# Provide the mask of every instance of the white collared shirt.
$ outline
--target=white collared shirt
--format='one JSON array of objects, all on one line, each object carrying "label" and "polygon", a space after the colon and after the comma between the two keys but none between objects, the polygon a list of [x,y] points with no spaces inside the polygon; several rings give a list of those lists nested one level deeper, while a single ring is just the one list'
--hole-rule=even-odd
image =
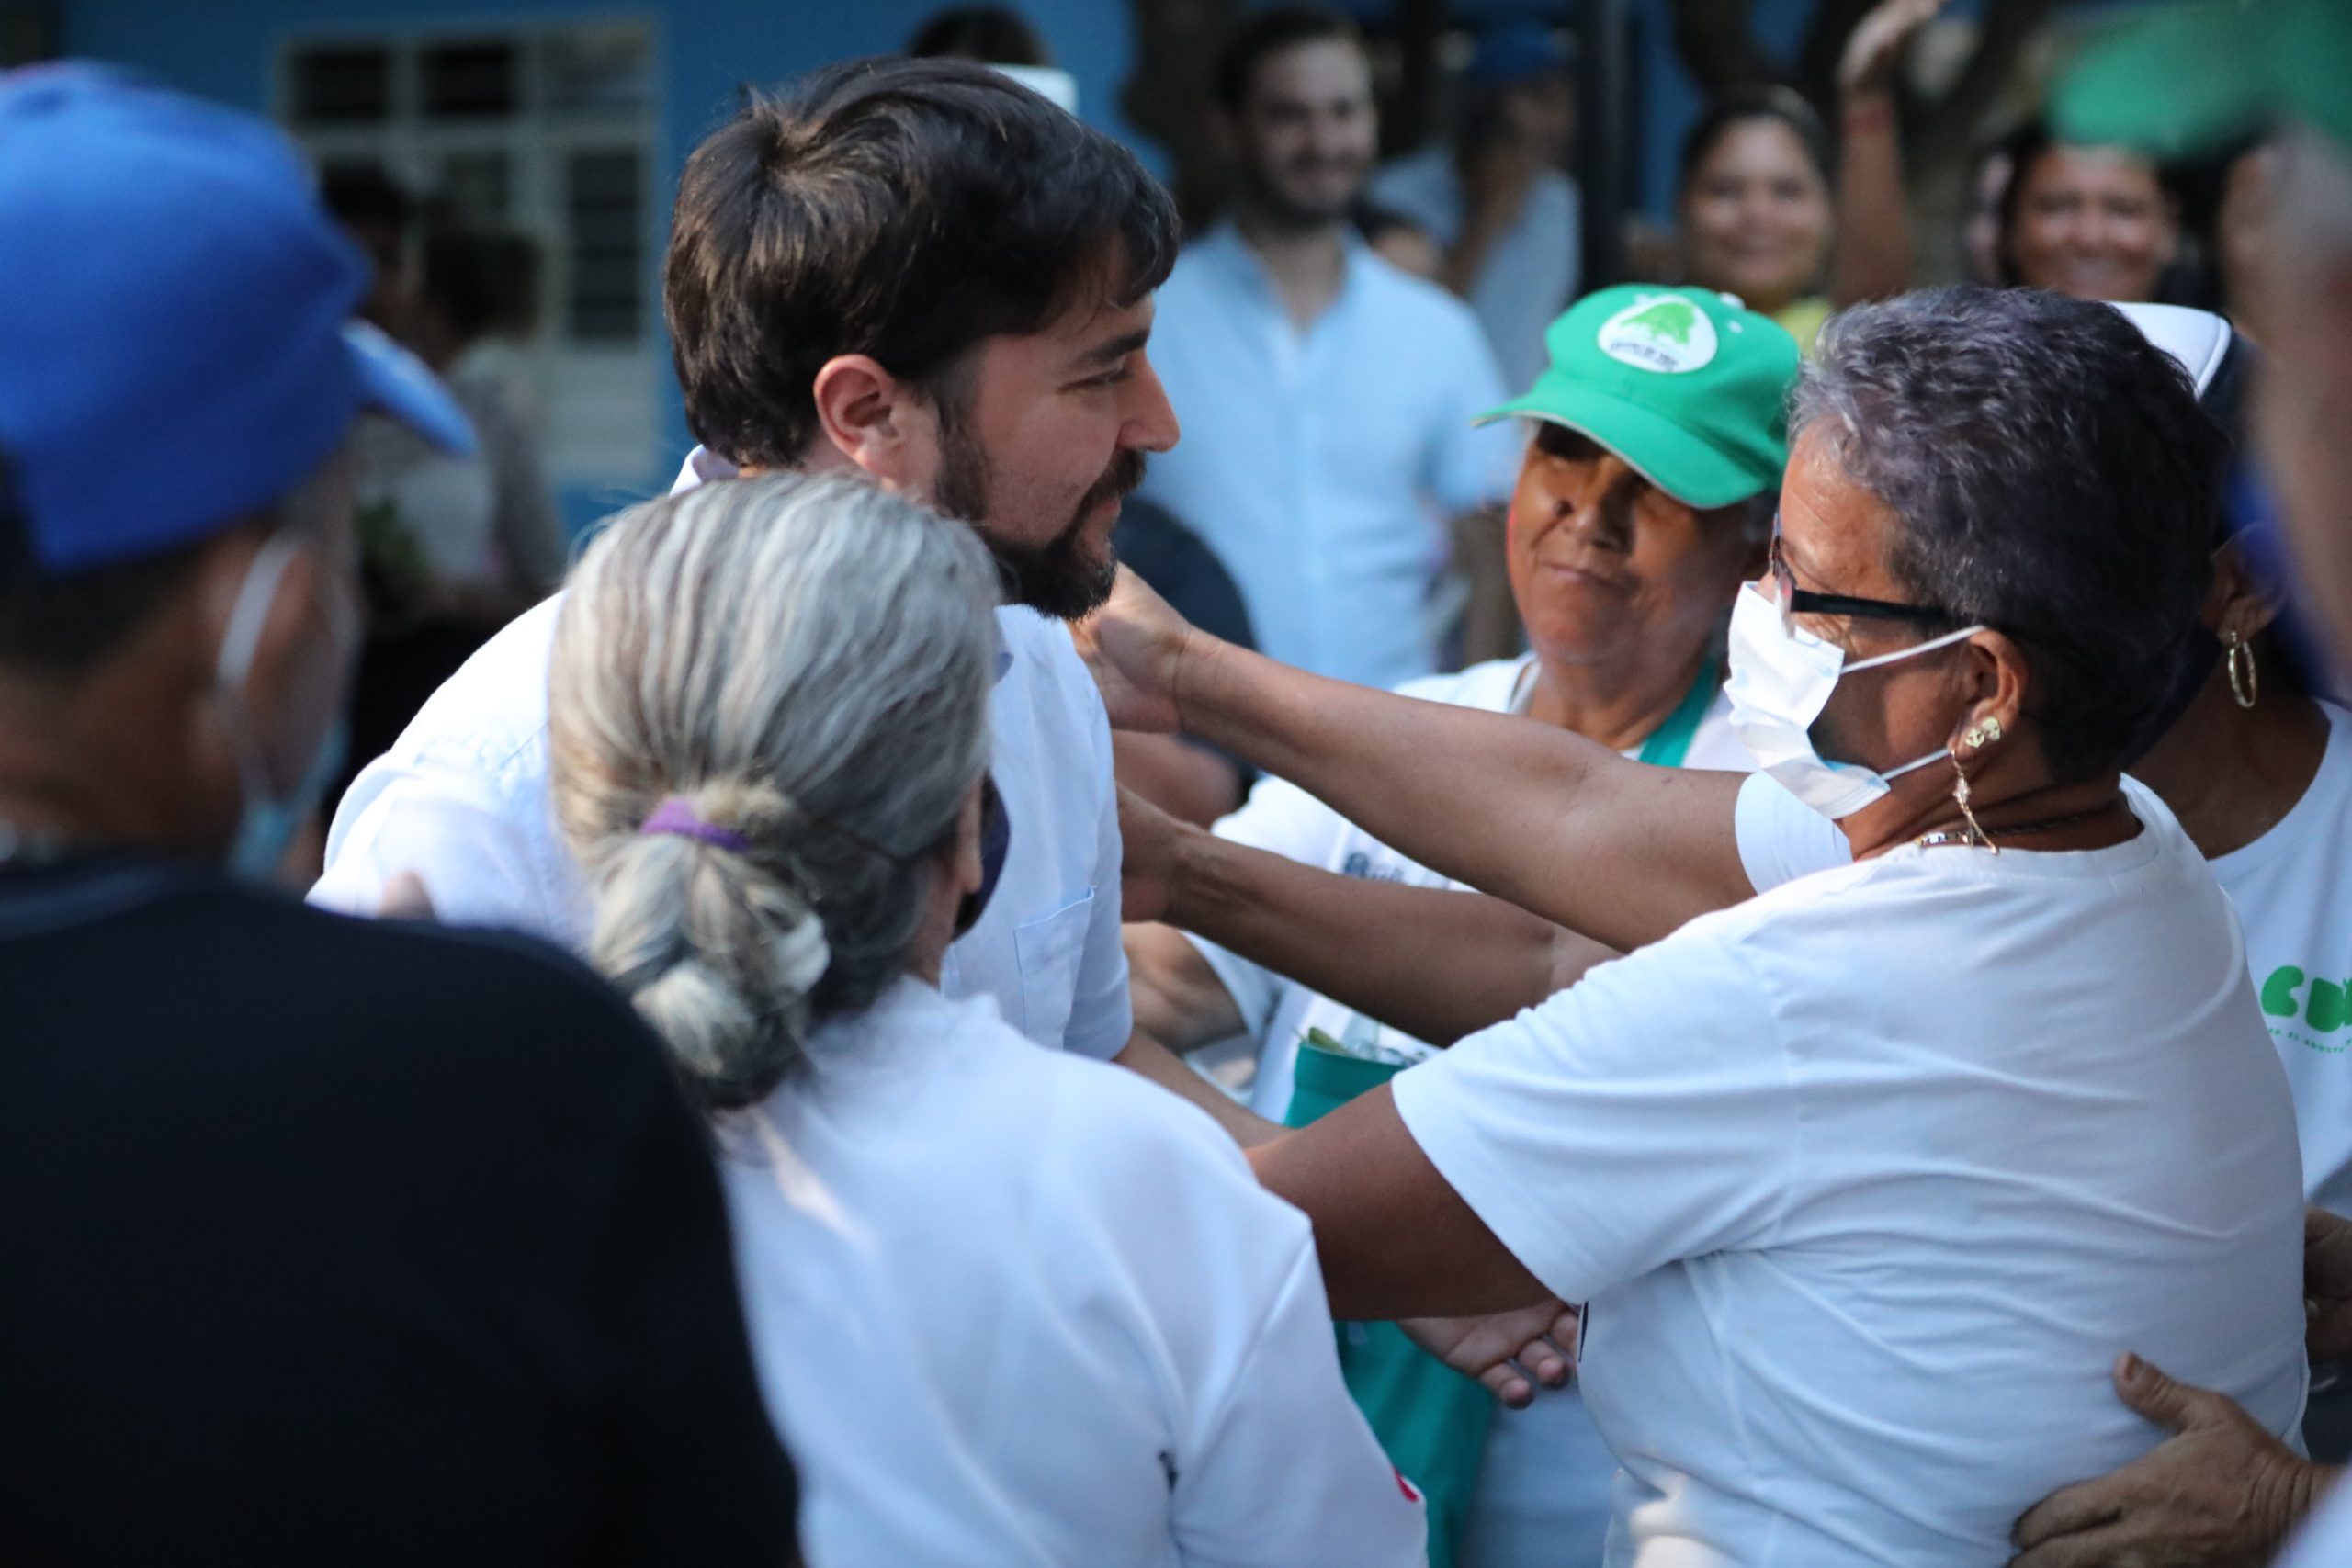
[{"label": "white collared shirt", "polygon": [[1424,1562],[1422,1506],[1401,1484],[1341,1383],[1317,1261],[1305,1217],[1259,1187],[1239,1151],[1205,1118],[1130,1073],[1024,1047],[980,998],[956,1003],[903,979],[864,1014],[827,1021],[809,1038],[807,1069],[725,1130],[724,1176],[751,1338],[768,1405],[801,1468],[803,1539],[811,1568],[1040,1568],[1088,1562],[1135,1568],[1416,1568]]},{"label": "white collared shirt", "polygon": [[1507,396],[1476,317],[1440,288],[1406,275],[1351,239],[1340,295],[1303,333],[1294,325],[1256,254],[1231,226],[1218,227],[1187,248],[1159,294],[1150,355],[1184,432],[1175,449],[1153,457],[1140,493],[1166,507],[1214,550],[1242,590],[1260,648],[1271,657],[1320,673],[1386,688],[1435,669],[1436,628],[1429,597],[1449,555],[1448,517],[1506,496],[1522,445],[1516,421],[1477,428],[1470,422]]},{"label": "white collared shirt", "polygon": [[[590,891],[556,824],[548,791],[548,680],[560,595],[525,614],[485,645],[424,705],[390,750],[362,771],[338,807],[329,833],[325,873],[310,896],[318,905],[364,915],[379,908],[388,882],[405,871],[421,877],[443,921],[524,930],[585,954],[594,924]],[[1012,828],[1009,859],[983,919],[947,952],[942,983],[950,996],[993,996],[1004,1019],[1038,1043],[1108,1059],[1125,1047],[1132,1028],[1126,965],[1119,934],[1121,852],[1106,714],[1065,626],[1021,607],[996,612],[1003,655],[991,699],[993,774]]]}]

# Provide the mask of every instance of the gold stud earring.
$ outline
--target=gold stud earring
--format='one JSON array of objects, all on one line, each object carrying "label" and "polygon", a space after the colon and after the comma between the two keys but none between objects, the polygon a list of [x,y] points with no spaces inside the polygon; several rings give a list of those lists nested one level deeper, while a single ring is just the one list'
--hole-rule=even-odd
[{"label": "gold stud earring", "polygon": [[1975,818],[1972,808],[1970,785],[1959,753],[1955,750],[1951,754],[1957,778],[1953,792],[1954,800],[1976,842],[1996,855],[2000,851]]},{"label": "gold stud earring", "polygon": [[2258,682],[2256,662],[2250,644],[2240,632],[2233,629],[2225,633],[2227,673],[2234,700],[2242,708],[2252,709],[2258,699]]}]

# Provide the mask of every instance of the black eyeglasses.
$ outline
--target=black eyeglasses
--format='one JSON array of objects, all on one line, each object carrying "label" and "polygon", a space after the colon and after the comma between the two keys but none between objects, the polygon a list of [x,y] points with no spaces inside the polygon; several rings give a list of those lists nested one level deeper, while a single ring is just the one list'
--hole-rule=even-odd
[{"label": "black eyeglasses", "polygon": [[1821,593],[1799,588],[1782,553],[1781,519],[1776,512],[1767,557],[1779,599],[1784,629],[1790,628],[1794,613],[1891,620],[1926,626],[1951,626],[1960,624],[1957,618],[1940,608],[1867,598]]}]

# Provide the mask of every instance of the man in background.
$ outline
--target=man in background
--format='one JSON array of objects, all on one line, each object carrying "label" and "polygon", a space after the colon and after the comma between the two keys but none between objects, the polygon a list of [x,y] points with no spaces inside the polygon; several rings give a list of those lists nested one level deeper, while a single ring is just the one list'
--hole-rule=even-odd
[{"label": "man in background", "polygon": [[1352,23],[1328,9],[1283,6],[1257,12],[1226,47],[1216,75],[1216,116],[1237,182],[1232,216],[1185,249],[1160,297],[1153,359],[1186,433],[1182,446],[1156,461],[1141,490],[1201,535],[1238,582],[1261,649],[1274,658],[1338,678],[1388,687],[1436,669],[1443,610],[1431,597],[1449,554],[1449,520],[1500,501],[1519,455],[1512,432],[1470,423],[1506,394],[1476,319],[1458,299],[1372,255],[1348,220],[1374,164],[1377,130],[1369,62]]}]

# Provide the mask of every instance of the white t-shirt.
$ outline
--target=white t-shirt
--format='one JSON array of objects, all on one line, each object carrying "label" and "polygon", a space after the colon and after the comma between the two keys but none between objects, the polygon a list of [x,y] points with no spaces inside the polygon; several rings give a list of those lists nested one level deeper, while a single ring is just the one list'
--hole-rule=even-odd
[{"label": "white t-shirt", "polygon": [[810,1042],[810,1071],[726,1126],[724,1173],[752,1345],[766,1400],[801,1471],[803,1539],[811,1568],[1056,1568],[1077,1564],[1417,1568],[1425,1561],[1422,1508],[1388,1463],[1341,1383],[1317,1258],[1305,1217],[1259,1188],[1239,1151],[1205,1118],[1142,1080],[1099,1064],[1029,1048],[981,998],[956,1004],[908,979],[862,1016],[824,1025]]},{"label": "white t-shirt", "polygon": [[[376,912],[389,881],[404,871],[420,875],[442,920],[522,930],[585,953],[594,918],[590,890],[556,823],[548,790],[548,683],[560,596],[534,608],[502,630],[429,699],[390,750],[363,770],[338,807],[328,837],[325,874],[311,894],[311,902],[357,914]],[[989,705],[995,746],[991,769],[1013,830],[1000,885],[979,924],[949,950],[943,984],[950,996],[992,995],[1005,1018],[1039,1043],[1106,1058],[1123,1049],[1133,1028],[1125,960],[1119,935],[1120,849],[1107,720],[1096,688],[1063,626],[1023,608],[996,612],[1002,652]]]},{"label": "white t-shirt", "polygon": [[2128,1462],[2164,1437],[2113,1396],[2108,1369],[2124,1348],[2239,1401],[2272,1433],[2295,1432],[2303,1398],[2300,1174],[2288,1089],[2262,1028],[2233,915],[2197,851],[2159,801],[2129,786],[2143,831],[2114,848],[2061,854],[1905,847],[1709,914],[1395,1079],[1396,1106],[1423,1152],[1512,1252],[1563,1300],[1589,1302],[1579,1375],[1588,1406],[1620,1461],[1611,1563],[1982,1568],[2007,1560],[2013,1520],[2057,1485]]},{"label": "white t-shirt", "polygon": [[[2352,1215],[2352,899],[2345,893],[2345,857],[2352,841],[2352,713],[2322,701],[2330,732],[2321,766],[2302,796],[2280,821],[2254,843],[2208,863],[2237,913],[2260,1003],[2295,1100],[2307,1201]],[[1760,890],[1849,859],[1847,842],[1834,826],[1760,773],[1742,790],[1736,820],[1740,852],[1752,883]]]},{"label": "white t-shirt", "polygon": [[[1529,1563],[1565,1568],[1597,1562],[1609,1514],[1609,1478],[1615,1466],[1572,1388],[1543,1394],[1526,1412],[1498,1410],[1457,1558],[1462,1568],[1519,1568]],[[1290,1105],[1298,1045],[1310,1026],[1347,1043],[1371,1042],[1407,1056],[1427,1057],[1433,1048],[1195,935],[1191,938],[1240,1009],[1245,1032],[1259,1041],[1259,1065],[1250,1103],[1260,1114],[1279,1122]],[[1297,786],[1270,776],[1259,783],[1243,807],[1216,824],[1218,836],[1344,874],[1419,886],[1460,886],[1386,846]],[[1524,711],[1532,654],[1408,682],[1396,689],[1403,694],[1495,713]],[[1747,772],[1755,764],[1728,725],[1728,701],[1718,692],[1692,734],[1681,766]]]}]

